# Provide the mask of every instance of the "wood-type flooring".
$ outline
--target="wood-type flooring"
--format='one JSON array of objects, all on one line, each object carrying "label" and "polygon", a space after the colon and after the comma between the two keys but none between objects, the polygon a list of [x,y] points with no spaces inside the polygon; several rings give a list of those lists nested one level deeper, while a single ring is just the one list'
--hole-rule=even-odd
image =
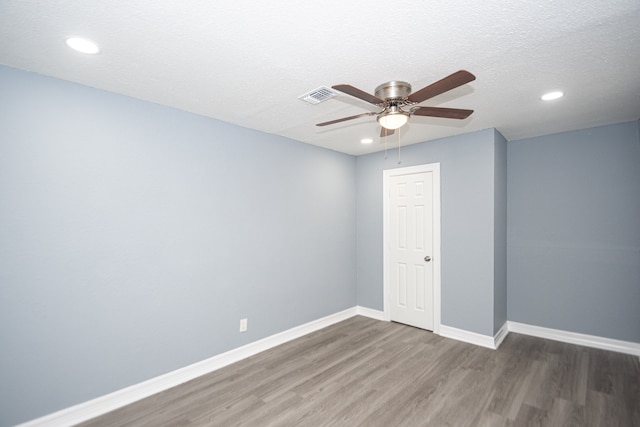
[{"label": "wood-type flooring", "polygon": [[259,354],[181,385],[86,422],[82,426],[424,426],[640,426],[640,359],[635,356],[589,348],[511,333],[496,351],[444,338],[429,332],[396,323],[379,321],[357,316]]}]

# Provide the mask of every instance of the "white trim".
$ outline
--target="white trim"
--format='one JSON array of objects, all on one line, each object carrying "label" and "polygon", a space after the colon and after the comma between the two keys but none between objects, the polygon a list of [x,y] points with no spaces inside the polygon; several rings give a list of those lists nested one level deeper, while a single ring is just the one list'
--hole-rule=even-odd
[{"label": "white trim", "polygon": [[367,308],[368,307],[357,306],[357,314],[363,316],[378,320],[384,321],[388,321],[390,319],[386,319],[385,313],[383,311]]},{"label": "white trim", "polygon": [[[58,411],[22,424],[21,427],[50,426],[66,426],[78,424],[160,392],[176,386],[234,363],[274,347],[357,315],[362,310],[358,307],[353,307],[348,309],[296,327],[190,365],[83,403]],[[366,313],[372,314],[375,310],[364,309]]]},{"label": "white trim", "polygon": [[508,334],[509,332],[508,326],[508,322],[505,322],[497,332],[494,336],[494,349],[498,349]]},{"label": "white trim", "polygon": [[[378,320],[388,320],[385,312],[360,306],[356,306],[311,322],[301,325],[207,359],[100,397],[21,424],[17,427],[54,426],[66,426],[81,423],[114,410],[214,371],[274,347],[358,315],[369,317]],[[509,332],[519,333],[569,343],[640,356],[640,344],[636,343],[558,330],[509,321],[492,337],[440,324],[440,335],[449,338],[492,349],[497,349]]]},{"label": "white trim", "polygon": [[640,356],[640,343],[636,343],[584,334],[548,328],[526,324],[510,321],[507,322],[509,332],[517,333],[579,345],[617,352]]},{"label": "white trim", "polygon": [[507,328],[505,323],[500,329],[495,336],[490,336],[464,330],[445,325],[440,325],[440,335],[444,337],[492,349],[497,349],[507,335]]},{"label": "white trim", "polygon": [[390,177],[428,172],[432,172],[433,186],[433,278],[433,313],[434,317],[433,330],[434,334],[440,334],[441,322],[441,205],[440,182],[440,163],[431,163],[422,165],[384,170],[383,173],[383,308],[384,320],[391,320],[389,297],[390,293],[389,288],[389,281],[387,268],[388,252],[388,237],[389,233],[387,221],[389,216],[388,212],[389,206],[389,181]]}]

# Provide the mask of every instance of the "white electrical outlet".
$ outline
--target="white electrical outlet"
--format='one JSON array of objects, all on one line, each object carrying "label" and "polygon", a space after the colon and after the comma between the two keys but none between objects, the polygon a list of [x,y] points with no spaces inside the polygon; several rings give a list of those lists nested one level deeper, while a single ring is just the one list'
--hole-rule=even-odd
[{"label": "white electrical outlet", "polygon": [[247,331],[248,325],[247,321],[248,322],[247,318],[242,318],[244,319],[240,319],[240,332],[244,332]]}]

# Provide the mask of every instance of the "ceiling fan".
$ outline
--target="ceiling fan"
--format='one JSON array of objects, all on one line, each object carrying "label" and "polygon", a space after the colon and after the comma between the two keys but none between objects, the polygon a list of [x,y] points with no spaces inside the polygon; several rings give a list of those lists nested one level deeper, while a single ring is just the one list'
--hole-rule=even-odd
[{"label": "ceiling fan", "polygon": [[380,137],[392,135],[395,130],[405,125],[411,115],[426,116],[456,119],[465,119],[472,114],[474,110],[417,106],[421,102],[475,80],[475,75],[465,70],[460,70],[413,93],[411,85],[403,81],[393,81],[381,84],[375,90],[375,96],[347,84],[334,85],[332,88],[377,106],[382,110],[378,112],[369,112],[316,124],[316,126],[325,126],[366,116],[376,115],[378,123],[382,126]]}]

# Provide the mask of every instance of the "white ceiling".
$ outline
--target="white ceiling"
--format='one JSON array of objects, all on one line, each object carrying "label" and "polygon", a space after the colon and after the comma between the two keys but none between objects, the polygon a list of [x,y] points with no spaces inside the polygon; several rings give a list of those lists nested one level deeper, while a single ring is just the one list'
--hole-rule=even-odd
[{"label": "white ceiling", "polygon": [[[318,87],[347,83],[373,94],[376,85],[391,80],[406,80],[418,89],[462,68],[476,74],[477,80],[420,104],[476,110],[470,118],[461,121],[413,116],[399,134],[403,145],[494,127],[510,140],[638,119],[640,115],[640,1],[634,0],[428,1],[424,0],[298,1],[198,0],[174,1],[1,0],[0,5],[0,63],[204,115],[250,128],[355,155],[384,150],[374,116],[325,127],[315,127],[315,123],[375,110],[374,106],[343,94],[318,105],[308,105],[297,97]],[[95,40],[103,51],[91,57],[68,49],[64,39],[74,34]],[[557,89],[565,91],[565,98],[550,102],[539,101],[540,94]],[[373,137],[375,143],[363,146],[359,139]]]}]

